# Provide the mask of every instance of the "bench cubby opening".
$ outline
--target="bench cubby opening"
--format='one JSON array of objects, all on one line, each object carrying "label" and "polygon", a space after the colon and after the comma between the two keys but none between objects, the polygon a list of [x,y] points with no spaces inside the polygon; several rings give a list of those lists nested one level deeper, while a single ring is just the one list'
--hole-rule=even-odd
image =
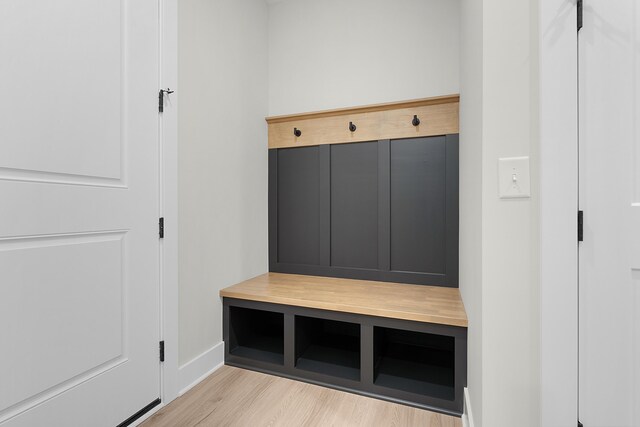
[{"label": "bench cubby opening", "polygon": [[360,345],[361,337],[359,324],[304,316],[296,316],[295,323],[295,367],[299,369],[356,381],[360,381],[360,368],[361,352]]},{"label": "bench cubby opening", "polygon": [[282,313],[232,306],[229,310],[229,336],[230,344],[229,353],[235,356],[280,365],[284,365],[284,317]]},{"label": "bench cubby opening", "polygon": [[451,401],[455,399],[455,337],[381,327],[374,327],[374,384],[378,386],[405,391],[416,394]]}]

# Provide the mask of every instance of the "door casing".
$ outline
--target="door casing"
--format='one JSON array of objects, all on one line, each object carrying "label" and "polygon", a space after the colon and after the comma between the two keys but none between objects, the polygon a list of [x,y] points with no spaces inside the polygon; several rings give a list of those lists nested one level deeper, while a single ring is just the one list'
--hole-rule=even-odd
[{"label": "door casing", "polygon": [[179,396],[178,331],[178,181],[178,124],[177,120],[179,89],[177,83],[178,53],[178,0],[160,0],[161,35],[160,56],[160,81],[163,88],[170,88],[175,91],[165,102],[164,111],[161,115],[159,128],[161,144],[160,215],[165,221],[165,235],[161,242],[161,299],[161,336],[165,343],[165,361],[162,365],[162,407]]},{"label": "door casing", "polygon": [[540,426],[576,426],[578,416],[578,273],[577,240],[578,180],[578,102],[577,13],[576,0],[539,0],[538,18],[539,92],[540,144],[539,149],[540,187],[540,254]]}]

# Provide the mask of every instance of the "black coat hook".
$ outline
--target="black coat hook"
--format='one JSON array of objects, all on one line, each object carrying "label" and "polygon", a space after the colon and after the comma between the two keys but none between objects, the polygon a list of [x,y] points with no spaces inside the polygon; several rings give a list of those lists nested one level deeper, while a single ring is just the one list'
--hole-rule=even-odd
[{"label": "black coat hook", "polygon": [[357,128],[355,124],[352,123],[354,122],[349,122],[349,128],[350,132],[355,132]]},{"label": "black coat hook", "polygon": [[299,128],[294,128],[294,134],[296,137],[300,137],[302,134],[301,130],[297,129]]},{"label": "black coat hook", "polygon": [[417,115],[414,115],[412,122],[413,126],[419,126],[421,122]]}]

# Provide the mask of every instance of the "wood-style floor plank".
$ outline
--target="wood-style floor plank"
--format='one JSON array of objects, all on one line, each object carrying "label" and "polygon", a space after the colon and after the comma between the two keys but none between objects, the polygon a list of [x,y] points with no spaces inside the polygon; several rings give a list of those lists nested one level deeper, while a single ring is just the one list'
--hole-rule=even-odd
[{"label": "wood-style floor plank", "polygon": [[198,385],[147,420],[141,427],[207,427],[236,426],[245,427],[280,426],[284,427],[295,426],[399,426],[442,427],[461,427],[461,420],[457,418],[318,386],[237,368],[223,366]]}]

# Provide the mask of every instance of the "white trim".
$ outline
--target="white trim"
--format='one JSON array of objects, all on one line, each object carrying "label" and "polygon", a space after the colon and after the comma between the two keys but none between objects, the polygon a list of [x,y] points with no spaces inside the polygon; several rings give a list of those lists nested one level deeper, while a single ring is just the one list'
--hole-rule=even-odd
[{"label": "white trim", "polygon": [[[194,359],[178,369],[180,389],[178,393],[177,397],[181,396],[197,385],[222,366],[224,365],[224,342],[220,342]],[[140,425],[170,403],[170,401],[164,401],[130,425],[135,427]]]},{"label": "white trim", "polygon": [[575,0],[540,0],[539,40],[540,52],[540,235],[540,426],[575,426],[577,421],[578,401],[578,362],[577,223],[578,197],[578,165],[577,42],[576,7]]},{"label": "white trim", "polygon": [[[220,342],[191,361],[179,368],[179,378],[180,390],[177,397],[181,396],[190,390],[205,379],[219,368],[224,365],[224,342]],[[171,402],[163,400],[161,404],[155,407],[139,419],[132,423],[130,427],[135,427],[141,424],[170,403]]]},{"label": "white trim", "polygon": [[224,364],[224,342],[220,342],[179,368],[179,380],[180,388],[179,395],[181,396],[203,380]]},{"label": "white trim", "polygon": [[462,423],[463,427],[473,427],[475,426],[470,399],[470,395],[468,390],[465,386],[464,391],[464,405],[462,419]]},{"label": "white trim", "polygon": [[161,396],[163,404],[167,404],[177,397],[179,392],[178,335],[178,300],[179,296],[178,283],[178,150],[177,123],[177,102],[179,94],[177,79],[178,54],[177,50],[178,14],[178,0],[158,0],[161,9],[160,18],[161,30],[160,53],[161,59],[160,84],[162,88],[170,88],[175,91],[167,100],[160,118],[161,148],[161,175],[160,216],[164,217],[165,235],[161,242],[161,336],[165,343],[165,361],[162,366],[162,385]]}]

